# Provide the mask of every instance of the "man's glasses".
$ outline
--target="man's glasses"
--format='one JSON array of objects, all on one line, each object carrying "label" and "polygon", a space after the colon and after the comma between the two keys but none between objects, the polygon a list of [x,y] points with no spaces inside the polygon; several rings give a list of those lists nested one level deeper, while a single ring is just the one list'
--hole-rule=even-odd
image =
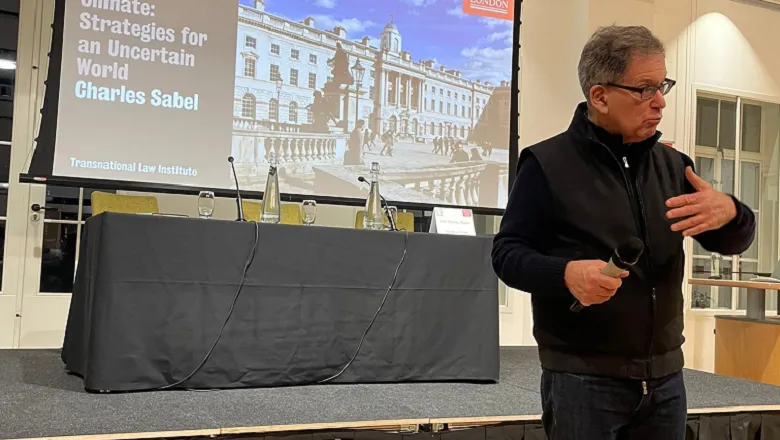
[{"label": "man's glasses", "polygon": [[676,83],[677,81],[666,78],[660,85],[656,86],[635,87],[611,83],[604,84],[610,86],[634,92],[639,94],[642,100],[650,100],[660,91],[664,95],[669,93]]}]

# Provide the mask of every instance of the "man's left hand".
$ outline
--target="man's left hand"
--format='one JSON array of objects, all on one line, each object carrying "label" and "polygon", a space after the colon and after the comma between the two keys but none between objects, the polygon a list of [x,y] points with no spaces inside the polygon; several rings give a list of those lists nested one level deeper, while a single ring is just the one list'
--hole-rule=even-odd
[{"label": "man's left hand", "polygon": [[681,195],[667,200],[666,205],[670,210],[666,213],[669,219],[688,217],[684,220],[675,222],[670,228],[674,231],[682,231],[684,236],[694,236],[704,232],[721,228],[737,216],[737,209],[731,197],[716,190],[706,181],[694,173],[691,167],[687,167],[685,173],[688,180],[695,189],[695,193]]}]

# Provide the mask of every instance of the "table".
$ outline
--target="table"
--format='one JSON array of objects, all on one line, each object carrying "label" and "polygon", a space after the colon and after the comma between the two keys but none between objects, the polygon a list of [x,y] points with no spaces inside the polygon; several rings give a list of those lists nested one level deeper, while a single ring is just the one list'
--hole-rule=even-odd
[{"label": "table", "polygon": [[746,316],[751,319],[762,320],[766,319],[766,290],[780,290],[780,283],[763,282],[755,281],[741,281],[717,279],[697,279],[693,278],[688,281],[692,285],[699,285],[721,287],[731,287],[751,289],[757,289],[761,291],[761,294],[753,295],[747,294]]},{"label": "table", "polygon": [[346,383],[424,381],[498,381],[499,364],[497,279],[491,265],[492,238],[252,223],[142,215],[104,213],[86,221],[61,358],[69,371],[81,376],[87,391],[132,391],[152,389],[178,382],[196,369],[216,340],[227,317],[257,233],[259,245],[230,318],[208,360],[194,376],[176,387],[202,389],[312,384],[337,374],[352,358],[363,335],[384,298],[406,246],[407,251],[393,287],[354,360],[333,382]]},{"label": "table", "polygon": [[690,279],[690,284],[694,285],[715,286],[758,289],[759,293],[748,293],[746,316],[722,315],[715,315],[715,373],[745,379],[776,385],[780,385],[780,353],[775,349],[780,340],[780,318],[766,316],[766,306],[765,299],[767,290],[780,290],[780,283],[753,281],[740,281],[716,279]]}]

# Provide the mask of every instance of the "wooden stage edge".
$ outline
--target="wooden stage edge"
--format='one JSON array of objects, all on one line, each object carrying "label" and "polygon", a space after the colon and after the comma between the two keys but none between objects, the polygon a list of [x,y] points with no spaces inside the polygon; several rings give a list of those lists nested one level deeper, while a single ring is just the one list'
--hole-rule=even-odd
[{"label": "wooden stage edge", "polygon": [[[416,426],[429,424],[438,425],[446,424],[453,428],[465,428],[515,422],[529,422],[541,420],[541,415],[511,415],[505,416],[407,419],[354,422],[342,422],[284,425],[275,425],[248,427],[216,428],[180,431],[148,432],[47,437],[21,438],[16,438],[12,440],[118,440],[199,437],[245,434],[254,434],[334,430],[364,430],[407,431]],[[688,411],[688,415],[734,413],[757,412],[780,412],[780,405],[755,405],[753,406],[741,406],[692,409]]]}]

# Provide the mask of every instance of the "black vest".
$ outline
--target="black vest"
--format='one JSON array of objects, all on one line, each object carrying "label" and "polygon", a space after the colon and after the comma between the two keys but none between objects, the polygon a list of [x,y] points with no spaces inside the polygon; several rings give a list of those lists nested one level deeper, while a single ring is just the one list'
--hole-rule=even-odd
[{"label": "black vest", "polygon": [[546,368],[584,374],[599,374],[637,379],[656,378],[676,372],[683,368],[682,343],[684,297],[682,289],[684,265],[683,238],[681,233],[670,231],[671,221],[666,218],[665,200],[685,192],[684,161],[676,150],[657,142],[659,135],[637,144],[625,146],[625,155],[600,140],[587,118],[584,106],[580,105],[569,129],[563,134],[523,150],[521,160],[531,153],[538,159],[554,199],[555,221],[555,237],[542,252],[548,255],[578,259],[597,259],[608,261],[614,249],[630,237],[638,237],[645,243],[644,253],[613,298],[605,303],[588,307],[578,313],[570,312],[573,296],[557,295],[536,295],[532,296],[536,339],[539,345],[541,362]]}]

